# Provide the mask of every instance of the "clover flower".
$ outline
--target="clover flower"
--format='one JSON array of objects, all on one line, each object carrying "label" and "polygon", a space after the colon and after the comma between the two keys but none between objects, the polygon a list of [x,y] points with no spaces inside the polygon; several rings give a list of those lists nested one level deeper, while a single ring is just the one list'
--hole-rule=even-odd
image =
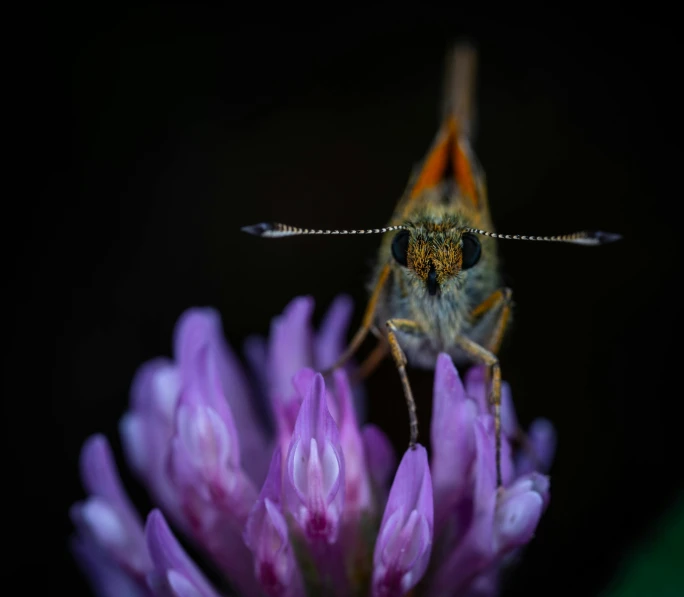
[{"label": "clover flower", "polygon": [[[141,366],[132,384],[130,409],[122,418],[120,428],[127,461],[157,505],[143,522],[125,493],[107,439],[97,434],[86,441],[81,454],[81,476],[88,497],[71,508],[75,531],[71,549],[98,596],[212,597],[223,595],[294,597],[309,595],[397,597],[407,594],[433,596],[496,595],[499,572],[533,535],[549,499],[549,482],[544,473],[552,461],[555,437],[549,421],[536,420],[529,429],[527,451],[512,449],[519,432],[508,386],[504,383],[502,462],[504,487],[497,490],[494,455],[494,422],[487,406],[484,368],[470,369],[463,383],[449,356],[441,354],[436,364],[430,457],[422,444],[405,451],[397,469],[395,455],[387,436],[376,426],[362,423],[363,389],[349,385],[353,365],[335,372],[327,383],[319,372],[333,363],[343,350],[352,305],[344,296],[334,302],[316,333],[311,327],[313,301],[307,297],[293,300],[281,316],[273,320],[269,339],[252,337],[245,344],[246,371],[223,339],[220,316],[212,309],[189,309],[180,319],[175,330],[173,359],[156,359]],[[177,533],[213,570],[212,582],[176,538]]]}]

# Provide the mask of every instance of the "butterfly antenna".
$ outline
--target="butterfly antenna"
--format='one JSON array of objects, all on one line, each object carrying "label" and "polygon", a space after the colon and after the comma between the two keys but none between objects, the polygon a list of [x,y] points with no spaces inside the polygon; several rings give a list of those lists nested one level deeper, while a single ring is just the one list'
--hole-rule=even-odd
[{"label": "butterfly antenna", "polygon": [[306,229],[287,225],[280,223],[259,223],[259,224],[242,227],[242,231],[255,236],[271,238],[275,238],[304,235],[352,235],[381,234],[392,231],[406,229],[408,226],[400,225],[381,228],[358,230],[326,230]]},{"label": "butterfly antenna", "polygon": [[465,227],[462,231],[498,239],[513,240],[522,240],[552,242],[560,242],[591,246],[605,244],[617,241],[623,238],[618,234],[599,231],[583,231],[565,235],[547,236],[539,236],[517,235],[501,234],[478,229]]}]

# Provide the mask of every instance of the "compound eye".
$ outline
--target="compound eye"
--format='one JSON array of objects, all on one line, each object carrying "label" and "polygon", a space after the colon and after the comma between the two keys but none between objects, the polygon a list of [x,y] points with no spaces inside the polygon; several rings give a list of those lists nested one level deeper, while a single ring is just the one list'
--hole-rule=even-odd
[{"label": "compound eye", "polygon": [[394,237],[391,247],[392,255],[399,264],[405,267],[407,266],[407,255],[409,243],[410,233],[408,230],[401,230]]},{"label": "compound eye", "polygon": [[462,269],[466,270],[471,268],[477,264],[481,256],[481,245],[479,239],[473,234],[469,233],[465,233],[462,238]]}]

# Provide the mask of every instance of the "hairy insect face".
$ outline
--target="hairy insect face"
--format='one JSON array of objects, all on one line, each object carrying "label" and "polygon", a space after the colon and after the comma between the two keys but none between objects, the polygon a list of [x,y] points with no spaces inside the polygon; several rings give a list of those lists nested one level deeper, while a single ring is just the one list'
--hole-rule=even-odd
[{"label": "hairy insect face", "polygon": [[404,277],[415,290],[421,289],[431,296],[438,296],[452,286],[460,286],[464,280],[463,271],[475,266],[479,260],[481,252],[480,243],[476,236],[468,233],[463,233],[461,229],[450,224],[422,223],[408,230],[403,230],[396,234],[392,243],[392,256],[404,271]]},{"label": "hairy insect face", "polygon": [[459,236],[452,231],[444,233],[421,233],[409,245],[407,264],[408,268],[424,283],[428,294],[434,296],[439,294],[440,290],[447,281],[457,275],[462,270],[462,250]]}]

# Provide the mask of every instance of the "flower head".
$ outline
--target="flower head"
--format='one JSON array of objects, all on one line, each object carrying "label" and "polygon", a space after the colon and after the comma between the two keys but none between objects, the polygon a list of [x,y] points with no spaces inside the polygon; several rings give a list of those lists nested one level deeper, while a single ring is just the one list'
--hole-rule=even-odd
[{"label": "flower head", "polygon": [[548,470],[555,450],[555,432],[547,420],[533,422],[523,451],[513,449],[520,435],[508,386],[504,385],[502,463],[504,488],[497,488],[494,455],[494,420],[487,407],[484,369],[472,368],[463,384],[448,355],[440,355],[436,364],[430,458],[421,444],[405,452],[395,473],[395,451],[379,427],[363,423],[363,390],[348,381],[353,364],[326,380],[317,372],[330,365],[341,355],[351,310],[350,300],[341,297],[333,304],[317,333],[310,324],[314,301],[306,297],[295,299],[272,324],[270,338],[249,338],[244,351],[251,370],[248,376],[223,338],[219,315],[212,309],[190,309],[179,319],[174,338],[174,359],[157,359],[141,366],[132,386],[130,411],[122,417],[121,430],[127,460],[161,509],[150,512],[144,525],[124,492],[106,438],[96,435],[85,443],[81,459],[81,476],[89,497],[72,507],[74,553],[99,595],[216,597],[228,589],[214,587],[177,541],[167,521],[224,577],[226,585],[242,596],[297,597],[309,594],[396,596],[407,594],[434,596],[496,595],[499,569],[531,539],[549,499]]}]

